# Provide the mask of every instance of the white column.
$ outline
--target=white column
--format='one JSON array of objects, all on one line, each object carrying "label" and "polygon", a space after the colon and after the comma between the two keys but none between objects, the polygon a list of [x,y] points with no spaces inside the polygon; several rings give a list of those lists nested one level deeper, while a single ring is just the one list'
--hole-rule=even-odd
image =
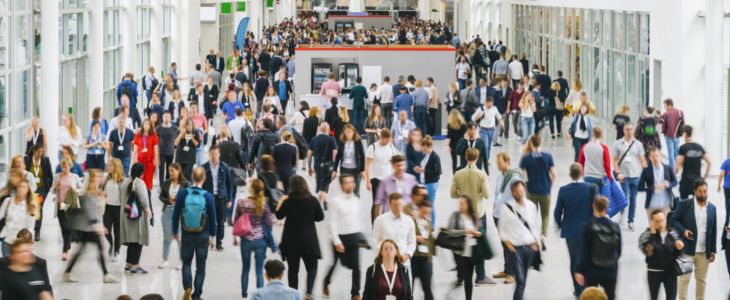
[{"label": "white column", "polygon": [[43,54],[41,58],[42,69],[41,74],[41,80],[44,84],[41,90],[41,99],[44,99],[43,104],[40,109],[41,126],[46,130],[46,135],[49,139],[48,146],[48,155],[53,165],[57,164],[58,156],[58,144],[55,139],[58,135],[58,130],[60,123],[60,117],[59,80],[60,76],[59,55],[58,50],[60,46],[58,33],[59,19],[59,5],[57,0],[42,0],[41,21],[42,50]]},{"label": "white column", "polygon": [[[98,79],[98,83],[103,82],[104,75],[103,71],[104,67],[104,8],[103,1],[89,1],[90,8],[89,21],[89,49],[88,53],[89,63],[89,78]],[[89,111],[96,107],[103,107],[104,92],[104,88],[103,84],[89,84]],[[44,51],[44,56],[47,55],[48,51]],[[44,68],[48,65],[44,64]]]},{"label": "white column", "polygon": [[181,51],[182,27],[184,23],[181,20],[183,10],[182,6],[185,4],[185,0],[173,0],[173,6],[171,14],[171,47],[172,51],[171,56],[171,61],[178,62],[178,66],[180,59]]},{"label": "white column", "polygon": [[[722,64],[717,62],[722,61],[722,47],[717,45],[718,41],[716,37],[721,37],[722,33],[723,9],[721,1],[713,0],[705,0],[706,6],[704,11],[706,15],[704,22],[705,35],[704,74],[705,94],[702,101],[704,101],[703,118],[703,124],[694,132],[698,133],[697,140],[701,142],[705,146],[711,157],[714,166],[719,166],[724,158],[722,151],[723,147],[720,144],[722,133],[721,123],[722,117],[722,109],[711,109],[717,106],[722,96]],[[685,103],[692,103],[690,100]]]},{"label": "white column", "polygon": [[263,1],[249,1],[247,8],[248,14],[250,18],[249,25],[250,31],[252,31],[257,39],[259,39],[261,35],[261,31],[263,19],[264,18],[263,14],[263,10],[265,10]]},{"label": "white column", "polygon": [[[350,0],[349,2],[349,6],[348,10],[352,12],[360,12],[364,11],[365,6],[364,4],[364,0]],[[283,0],[281,1],[285,1],[287,0]]]},{"label": "white column", "polygon": [[419,18],[425,20],[430,20],[431,18],[431,12],[430,14],[431,9],[430,0],[418,0],[418,6]]},{"label": "white column", "polygon": [[[151,11],[150,24],[151,28],[150,33],[150,65],[155,67],[157,72],[161,70],[166,70],[170,66],[163,65],[162,56],[162,46],[163,18],[164,20],[162,5],[162,0],[152,0],[151,3],[152,8]],[[146,70],[142,73],[146,74]]]},{"label": "white column", "polygon": [[[121,3],[126,7],[123,14],[122,30],[124,45],[122,53],[122,67],[123,65],[122,73],[128,73],[126,72],[136,73],[138,61],[137,49],[138,33],[137,24],[138,20],[136,6],[136,0],[125,0]],[[115,74],[115,78],[121,78],[122,74]]]},{"label": "white column", "polygon": [[[195,64],[201,62],[200,51],[200,0],[182,0],[179,2],[180,10],[179,20],[190,20],[179,23],[180,34],[180,38],[177,46],[180,50],[180,55],[177,61],[178,67],[178,73],[186,76],[193,72]],[[189,88],[189,80],[183,80],[178,82],[182,91],[187,91]]]}]

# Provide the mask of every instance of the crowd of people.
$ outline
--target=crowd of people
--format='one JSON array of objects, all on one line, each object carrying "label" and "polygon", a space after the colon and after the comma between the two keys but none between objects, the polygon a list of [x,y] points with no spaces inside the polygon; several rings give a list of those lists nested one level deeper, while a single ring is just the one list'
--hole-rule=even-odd
[{"label": "crowd of people", "polygon": [[[648,284],[653,300],[663,284],[667,299],[687,299],[687,285],[693,273],[697,284],[695,299],[703,299],[709,264],[716,259],[718,233],[724,247],[730,246],[729,220],[718,220],[717,208],[709,198],[710,157],[701,145],[692,140],[694,130],[670,99],[665,100],[663,114],[651,107],[633,123],[626,107],[613,119],[618,139],[610,144],[595,115],[596,109],[576,77],[571,87],[560,71],[554,80],[538,65],[530,66],[525,55],[507,58],[508,49],[499,42],[449,39],[458,47],[454,81],[442,95],[433,79],[399,75],[395,83],[387,75],[380,85],[365,87],[359,77],[350,94],[351,111],[337,102],[342,89],[332,73],[322,86],[323,108],[296,101],[292,89],[294,45],[316,39],[328,43],[343,37],[321,29],[322,22],[314,20],[287,21],[267,29],[259,41],[250,33],[244,50],[225,58],[213,50],[186,79],[178,74],[174,63],[160,82],[153,67],[137,82],[132,74],[125,74],[117,89],[118,105],[111,120],[104,119],[102,108],[94,109],[89,123],[82,129],[70,114],[64,116],[58,137],[48,136],[36,116],[26,129],[27,151],[12,158],[0,210],[3,261],[0,265],[0,291],[12,299],[54,299],[45,260],[33,255],[32,243],[41,241],[44,206],[52,206],[62,234],[63,282],[78,282],[73,269],[88,243],[98,248],[103,283],[114,284],[119,281],[107,262],[125,258],[124,276],[143,276],[149,272],[140,263],[141,256],[160,256],[159,269],[180,269],[184,299],[201,299],[210,251],[223,252],[226,234],[241,254],[240,297],[254,299],[298,299],[300,261],[306,270],[305,299],[312,299],[322,253],[316,223],[326,222],[334,260],[322,283],[322,296],[328,296],[338,262],[351,271],[351,299],[412,299],[417,280],[426,300],[435,299],[433,256],[450,255],[456,266],[455,286],[464,289],[465,299],[472,299],[474,285],[514,284],[514,299],[523,299],[529,269],[539,270],[548,254],[545,241],[550,222],[557,226],[568,247],[574,295],[583,299],[614,299],[622,249],[622,227],[610,217],[620,214],[627,218],[627,229],[635,230],[637,192],[646,192],[645,209],[649,225],[636,244],[646,257]],[[404,21],[389,32],[357,31],[356,42],[374,35],[401,42],[401,35],[418,43],[446,33],[448,28],[422,21]],[[563,116],[569,126],[565,136],[573,144],[575,164],[557,167],[552,154],[542,149],[542,138],[562,137]],[[450,169],[434,149],[438,142],[448,146],[452,173],[448,196],[459,201],[454,213],[435,210],[441,176]],[[726,209],[730,204],[730,160],[724,161],[717,189],[725,192]],[[446,142],[435,141],[443,129],[435,127],[442,103],[448,116]],[[519,158],[502,151],[490,156],[503,143],[519,143],[525,147]],[[486,274],[485,261],[502,255],[505,266],[497,274]],[[373,248],[377,255],[362,269],[360,251]],[[569,169],[570,183],[557,187],[558,168]],[[490,245],[487,228],[493,223],[497,227],[499,245]],[[660,135],[664,135],[670,164],[662,162]],[[162,226],[162,241],[149,239],[156,222]],[[188,79],[193,87],[184,98],[177,82]],[[150,253],[143,248],[161,242],[162,253]],[[256,291],[248,291],[251,267],[256,277]],[[372,198],[372,209],[364,212],[358,203]],[[448,220],[446,228],[435,228],[436,217]],[[47,153],[50,143],[58,143],[60,153]],[[172,241],[176,242],[180,259],[172,258]],[[285,264],[266,255],[278,251]],[[59,164],[54,169],[49,156],[58,155]],[[274,234],[274,227],[283,222],[282,235]],[[559,187],[553,211],[552,190]],[[304,178],[314,176],[314,190]],[[490,186],[489,176],[497,176],[496,186]],[[730,273],[730,251],[724,251]],[[517,140],[509,141],[511,130]],[[286,270],[287,285],[281,281]],[[486,199],[493,199],[491,211]]]}]

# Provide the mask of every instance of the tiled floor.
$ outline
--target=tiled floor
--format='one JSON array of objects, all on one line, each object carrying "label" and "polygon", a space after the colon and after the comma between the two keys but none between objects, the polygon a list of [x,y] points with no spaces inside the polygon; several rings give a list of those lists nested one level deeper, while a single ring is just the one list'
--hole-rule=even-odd
[{"label": "tiled floor", "polygon": [[[151,246],[143,248],[142,264],[151,273],[147,275],[124,276],[122,262],[110,263],[110,269],[121,281],[117,284],[102,284],[101,272],[95,261],[95,252],[90,250],[85,254],[74,272],[81,282],[72,284],[60,282],[64,264],[60,259],[60,236],[56,220],[49,219],[43,230],[43,239],[36,247],[37,254],[49,260],[49,270],[57,299],[113,299],[118,295],[125,293],[137,298],[146,293],[160,293],[167,299],[180,299],[182,291],[180,271],[172,269],[157,270],[161,254],[161,229],[159,225],[153,228],[151,236]],[[567,249],[555,226],[551,223],[547,243],[548,250],[543,255],[544,267],[542,272],[529,271],[525,299],[572,299],[572,287],[568,271],[569,265]],[[224,253],[212,252],[208,256],[207,273],[203,296],[207,299],[239,299],[241,288],[240,278],[242,262],[238,249],[233,247],[230,238],[230,229],[228,227]],[[646,279],[646,268],[643,256],[637,247],[640,230],[633,232],[624,229],[623,255],[620,260],[620,272],[618,286],[618,299],[645,299],[649,297]],[[455,276],[451,254],[441,250],[434,260],[434,288],[436,299],[464,299],[462,289],[452,290]],[[437,141],[436,147],[446,170],[441,179],[436,204],[437,226],[445,226],[447,215],[456,209],[455,201],[447,196],[451,180],[450,159],[443,141]],[[707,285],[706,300],[727,299],[730,287],[724,256],[718,252],[717,261],[710,266]],[[574,154],[565,139],[550,140],[548,136],[543,149],[554,155],[558,169],[557,187],[568,182],[568,167]],[[317,226],[324,258],[319,261],[318,281],[315,290],[315,298],[321,298],[321,281],[332,260],[328,229],[323,222]],[[330,287],[333,300],[349,299],[350,279],[349,270],[338,266],[334,282]],[[475,288],[474,299],[511,299],[513,286],[499,284]],[[513,138],[497,151],[507,151],[513,156],[513,165],[518,162],[519,146]],[[713,193],[709,199],[718,207],[718,220],[724,220],[725,210],[721,194]],[[637,214],[637,228],[646,228],[647,222],[642,208],[644,194],[639,196]],[[490,275],[502,267],[503,257],[499,256],[487,262],[487,271]],[[369,193],[363,188],[361,207],[364,215],[369,215],[370,199]],[[372,251],[364,251],[361,258],[363,272],[374,257]],[[497,249],[498,238],[490,220],[488,233],[492,245]],[[423,299],[420,284],[416,284],[415,299]],[[249,285],[250,290],[255,289],[255,276],[252,270]],[[690,299],[694,299],[694,280],[690,286]],[[300,285],[304,284],[305,273],[302,269],[300,276]],[[281,226],[277,226],[275,236],[280,236]],[[716,179],[709,181],[714,192]],[[490,187],[494,186],[495,176],[491,176]],[[268,257],[279,258],[278,254],[268,254]],[[370,228],[368,219],[363,228]],[[557,193],[557,188],[553,188],[553,198]],[[313,187],[313,178],[308,179]]]}]

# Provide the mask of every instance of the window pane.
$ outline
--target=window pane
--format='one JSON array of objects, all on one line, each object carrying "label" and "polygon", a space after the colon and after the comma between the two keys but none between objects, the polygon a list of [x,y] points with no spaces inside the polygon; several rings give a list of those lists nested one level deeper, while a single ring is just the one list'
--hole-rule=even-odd
[{"label": "window pane", "polygon": [[0,135],[0,180],[4,181],[7,180],[8,163],[9,159],[8,152],[9,136],[6,132],[6,134]]},{"label": "window pane", "polygon": [[0,17],[0,70],[7,69],[9,68],[8,62],[9,48],[10,44],[9,37],[9,27],[7,23],[9,18],[5,17]]},{"label": "window pane", "polygon": [[637,45],[637,35],[638,31],[636,17],[636,13],[628,13],[626,19],[626,50],[630,52],[636,52],[638,48]]},{"label": "window pane", "polygon": [[31,45],[30,20],[30,15],[23,15],[17,16],[16,14],[15,43],[16,50],[15,57],[15,62],[16,66],[24,66],[30,63],[30,49]]},{"label": "window pane", "polygon": [[8,76],[0,76],[0,127],[6,127],[8,123],[8,119],[7,110],[8,112],[7,100],[8,86],[7,88],[8,80]]},{"label": "window pane", "polygon": [[625,73],[624,54],[620,54],[619,52],[614,52],[613,57],[613,91],[612,96],[614,103],[614,112],[618,111],[621,106],[625,104],[624,100],[625,98],[624,91],[625,93],[625,84],[624,82],[626,74]]},{"label": "window pane", "polygon": [[615,27],[614,34],[615,34],[614,41],[614,48],[621,50],[623,50],[625,46],[625,42],[624,19],[624,14],[621,12],[616,12],[614,15],[614,29]]},{"label": "window pane", "polygon": [[30,1],[26,0],[17,0],[15,1],[14,10],[17,11],[22,11],[29,10]]},{"label": "window pane", "polygon": [[2,9],[4,11],[9,11],[9,1],[7,0],[0,0],[0,9]]},{"label": "window pane", "polygon": [[603,14],[603,45],[609,47],[611,47],[612,43],[611,44],[612,36],[612,13],[609,11],[603,11],[602,16]]},{"label": "window pane", "polygon": [[15,81],[15,96],[12,100],[13,102],[12,106],[13,122],[18,122],[26,120],[30,117],[31,110],[30,105],[31,101],[30,92],[30,85],[31,81],[30,74],[30,69],[22,72],[18,73],[17,77]]},{"label": "window pane", "polygon": [[582,29],[582,37],[581,39],[586,42],[590,42],[591,38],[592,18],[592,13],[591,11],[586,9],[584,11],[582,23],[583,24]]},{"label": "window pane", "polygon": [[645,54],[649,54],[649,15],[645,14],[641,14],[640,27],[640,47],[641,53]]},{"label": "window pane", "polygon": [[593,31],[592,35],[593,39],[593,44],[595,45],[599,45],[601,40],[602,35],[601,28],[601,16],[600,12],[596,10],[592,10],[591,13],[592,18],[593,22]]}]

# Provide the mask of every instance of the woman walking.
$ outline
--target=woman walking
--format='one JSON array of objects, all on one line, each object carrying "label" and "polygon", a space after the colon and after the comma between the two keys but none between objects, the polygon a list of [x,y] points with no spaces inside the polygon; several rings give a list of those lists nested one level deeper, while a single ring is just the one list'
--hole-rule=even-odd
[{"label": "woman walking", "polygon": [[387,239],[381,243],[378,253],[373,265],[368,268],[365,275],[366,279],[363,294],[363,300],[379,300],[384,299],[409,300],[413,299],[411,282],[409,278],[408,269],[403,264],[402,258],[397,245],[393,240]]},{"label": "woman walking", "polygon": [[303,126],[302,135],[308,144],[310,143],[312,138],[316,136],[321,120],[319,116],[319,107],[315,106],[310,109],[308,113],[308,117],[304,121]]},{"label": "woman walking", "polygon": [[679,234],[673,229],[668,227],[665,214],[660,210],[656,210],[651,213],[649,227],[641,235],[639,239],[640,249],[646,257],[647,269],[647,275],[651,299],[654,300],[658,299],[659,289],[663,283],[664,286],[666,300],[672,300],[676,299],[677,293],[677,276],[674,272],[674,267],[675,259],[681,255],[684,244],[680,238]]},{"label": "woman walking", "polygon": [[[125,271],[135,274],[147,274],[147,271],[139,266],[139,262],[143,246],[149,245],[149,225],[147,221],[151,216],[151,211],[149,205],[148,191],[144,182],[141,178],[144,173],[144,165],[140,162],[133,164],[130,173],[130,177],[123,182],[121,187],[122,191],[122,201],[121,205],[125,210],[121,212],[120,233],[120,239],[121,243],[127,246],[127,251]],[[136,218],[130,213],[126,211],[126,208],[134,205],[138,206],[138,210]]]},{"label": "woman walking", "polygon": [[450,154],[452,162],[452,173],[456,172],[458,164],[458,155],[456,151],[456,147],[460,139],[464,137],[467,129],[466,122],[461,113],[458,109],[453,110],[449,113],[447,129],[447,138],[448,150]]},{"label": "woman walking", "polygon": [[201,144],[201,140],[195,130],[192,120],[186,119],[182,121],[183,126],[180,127],[180,131],[175,141],[176,149],[175,161],[181,165],[183,172],[183,176],[190,182],[192,174],[194,164],[196,163],[196,148]]},{"label": "woman walking", "polygon": [[280,246],[282,256],[288,263],[288,283],[291,288],[298,289],[298,278],[300,259],[304,262],[307,273],[306,294],[305,299],[312,299],[312,293],[317,272],[317,265],[321,255],[315,222],[324,220],[324,213],[317,199],[311,194],[303,177],[294,175],[290,180],[290,192],[280,200],[276,210],[276,217],[280,220],[286,218],[282,235]]},{"label": "woman walking", "polygon": [[420,174],[422,171],[420,164],[424,156],[422,149],[421,142],[423,138],[423,133],[420,128],[416,128],[411,131],[408,137],[408,143],[406,147],[405,155],[407,162],[407,172],[417,178],[419,183],[422,183],[420,176]]},{"label": "woman walking", "polygon": [[35,223],[35,204],[33,192],[28,181],[24,179],[15,185],[15,191],[2,199],[2,205],[0,205],[0,221],[4,221],[4,226],[0,232],[0,240],[2,240],[2,253],[3,257],[10,255],[10,245],[15,241],[17,233],[22,229],[33,230]]},{"label": "woman walking", "polygon": [[484,228],[482,228],[471,200],[468,196],[461,196],[459,199],[459,210],[453,213],[449,219],[448,228],[448,232],[453,236],[463,236],[464,240],[464,248],[460,251],[454,250],[457,267],[457,276],[459,281],[463,281],[465,295],[465,299],[469,300],[472,299],[473,284],[472,277],[474,273],[475,265],[475,260],[484,258],[479,257],[478,244],[478,239],[482,238]]},{"label": "woman walking", "polygon": [[105,260],[102,242],[102,238],[105,230],[103,224],[99,221],[101,218],[101,210],[99,206],[99,198],[104,192],[98,188],[103,179],[103,171],[98,169],[90,169],[85,191],[78,199],[81,208],[68,211],[68,227],[78,233],[78,239],[81,244],[77,251],[71,258],[63,274],[63,281],[68,282],[77,282],[78,280],[72,276],[72,270],[83,251],[88,243],[96,244],[98,251],[98,260],[103,273],[103,283],[116,283],[118,280],[109,274]]},{"label": "woman walking", "polygon": [[132,163],[138,162],[144,164],[144,174],[142,175],[142,179],[147,187],[148,193],[148,197],[151,197],[151,193],[154,175],[155,172],[159,163],[159,145],[158,138],[149,119],[145,119],[142,123],[141,129],[135,135],[132,145]]},{"label": "woman walking", "polygon": [[121,246],[120,239],[120,234],[121,200],[122,193],[121,186],[124,180],[123,166],[120,159],[112,158],[109,163],[107,177],[104,185],[104,189],[106,196],[106,202],[103,217],[103,222],[104,226],[107,230],[106,234],[106,238],[110,245],[109,251],[109,255],[112,261],[117,261],[119,256],[119,251]]},{"label": "woman walking", "polygon": [[356,186],[354,193],[359,197],[360,185],[365,165],[365,151],[359,135],[353,125],[347,124],[343,129],[342,133],[339,137],[337,152],[334,164],[335,173],[339,167],[340,174],[345,174],[354,175]]},{"label": "woman walking", "polygon": [[[250,192],[248,198],[242,199],[237,202],[234,211],[233,219],[237,222],[239,218],[245,215],[250,219],[251,231],[240,237],[240,252],[243,263],[243,267],[241,277],[241,295],[244,299],[248,297],[248,281],[251,264],[251,254],[254,254],[255,262],[256,284],[257,289],[263,287],[264,283],[263,270],[265,259],[267,245],[266,238],[267,230],[270,230],[273,222],[273,217],[265,198],[264,193],[265,186],[262,180],[258,179],[252,179],[250,186]],[[234,247],[239,245],[239,237],[234,235],[233,240]]]},{"label": "woman walking", "polygon": [[[162,261],[158,267],[158,268],[162,269],[167,267],[171,243],[173,239],[173,213],[175,201],[175,198],[179,190],[187,188],[189,184],[182,175],[182,167],[177,163],[173,163],[168,168],[169,178],[161,184],[159,199],[162,203],[162,218],[163,238]],[[179,264],[176,264],[176,269],[179,269]]]},{"label": "woman walking", "polygon": [[373,144],[379,140],[381,131],[383,128],[387,128],[385,122],[385,120],[381,113],[381,109],[379,105],[373,105],[373,107],[370,114],[366,120],[364,125],[365,127],[365,131],[367,134],[367,144],[368,146]]},{"label": "woman walking", "polygon": [[71,172],[72,161],[68,158],[65,158],[60,162],[61,172],[54,177],[54,185],[52,189],[56,195],[56,212],[61,230],[63,242],[62,252],[63,250],[62,260],[64,261],[68,260],[71,243],[70,231],[66,225],[66,212],[69,205],[66,201],[74,201],[77,196],[77,192],[83,188],[81,178],[77,175]]},{"label": "woman walking", "polygon": [[527,140],[531,135],[535,133],[535,119],[534,115],[537,110],[537,108],[533,93],[525,92],[520,102],[521,131],[522,135],[521,144],[526,144]]},{"label": "woman walking", "polygon": [[105,170],[106,136],[101,131],[101,124],[94,120],[91,124],[91,131],[84,140],[82,147],[87,151],[85,164],[87,169],[96,169]]},{"label": "woman walking", "polygon": [[590,141],[593,129],[593,118],[589,114],[589,109],[588,105],[580,104],[578,110],[578,112],[574,117],[569,130],[569,134],[572,139],[572,143],[574,150],[574,161],[577,162],[582,147]]}]

